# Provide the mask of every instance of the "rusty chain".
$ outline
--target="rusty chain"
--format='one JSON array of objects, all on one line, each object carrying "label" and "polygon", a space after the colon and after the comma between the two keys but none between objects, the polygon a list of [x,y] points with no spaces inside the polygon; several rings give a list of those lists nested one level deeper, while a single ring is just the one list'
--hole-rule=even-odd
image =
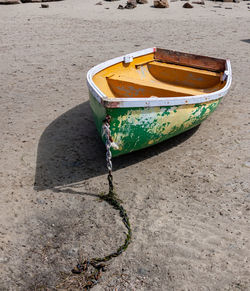
[{"label": "rusty chain", "polygon": [[[103,271],[106,271],[106,267],[105,263],[118,256],[124,252],[127,248],[131,240],[132,233],[128,216],[119,199],[114,191],[112,171],[112,154],[110,148],[112,147],[118,149],[117,145],[113,141],[110,131],[110,124],[111,118],[108,114],[103,122],[102,132],[105,138],[106,152],[106,157],[108,172],[108,176],[109,190],[108,194],[104,195],[99,195],[100,199],[105,201],[111,205],[114,209],[118,210],[124,224],[127,229],[126,239],[122,245],[114,252],[104,257],[98,258],[93,258],[89,260],[84,260],[83,262],[79,262],[75,268],[72,271],[73,274],[85,274],[85,285],[82,290],[88,290],[98,283]],[[89,265],[93,267],[94,271],[89,274],[86,273],[89,269]]]}]

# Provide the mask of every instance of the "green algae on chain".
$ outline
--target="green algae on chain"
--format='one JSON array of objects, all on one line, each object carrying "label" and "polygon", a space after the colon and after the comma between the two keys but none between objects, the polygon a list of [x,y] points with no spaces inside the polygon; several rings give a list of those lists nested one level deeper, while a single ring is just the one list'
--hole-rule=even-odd
[{"label": "green algae on chain", "polygon": [[114,209],[119,210],[120,217],[121,217],[124,224],[128,231],[126,237],[124,244],[117,249],[117,251],[103,258],[98,258],[92,259],[100,262],[101,259],[101,262],[108,260],[109,260],[113,257],[116,257],[126,250],[131,240],[132,234],[131,228],[128,216],[126,212],[126,211],[121,204],[122,201],[119,199],[114,191],[109,191],[109,193],[105,195],[99,195],[100,199],[105,201],[111,205]]},{"label": "green algae on chain", "polygon": [[119,210],[120,217],[121,217],[124,224],[128,231],[126,235],[126,238],[123,244],[114,252],[104,257],[98,258],[93,258],[89,260],[84,260],[83,262],[79,262],[75,268],[72,271],[73,274],[81,274],[87,272],[90,265],[95,269],[91,274],[86,274],[84,279],[83,290],[88,290],[98,283],[99,278],[100,279],[101,275],[105,270],[105,264],[103,264],[120,255],[126,250],[131,241],[132,233],[130,224],[128,216],[126,211],[121,204],[122,202],[118,197],[116,193],[110,188],[108,194],[99,194],[99,198],[104,201],[111,205],[114,209]]}]

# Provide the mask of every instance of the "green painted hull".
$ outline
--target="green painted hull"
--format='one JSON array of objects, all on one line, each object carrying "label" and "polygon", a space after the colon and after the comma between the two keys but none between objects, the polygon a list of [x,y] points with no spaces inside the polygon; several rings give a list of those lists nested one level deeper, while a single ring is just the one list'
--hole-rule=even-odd
[{"label": "green painted hull", "polygon": [[111,135],[114,141],[119,146],[118,150],[111,149],[113,157],[142,149],[158,143],[177,135],[198,125],[210,115],[215,110],[219,103],[220,99],[215,100],[204,103],[185,105],[158,107],[122,108],[106,108],[95,99],[90,92],[90,103],[94,116],[94,118],[98,132],[105,143],[105,138],[101,135],[103,121],[106,115],[111,115],[111,120],[110,127]]}]

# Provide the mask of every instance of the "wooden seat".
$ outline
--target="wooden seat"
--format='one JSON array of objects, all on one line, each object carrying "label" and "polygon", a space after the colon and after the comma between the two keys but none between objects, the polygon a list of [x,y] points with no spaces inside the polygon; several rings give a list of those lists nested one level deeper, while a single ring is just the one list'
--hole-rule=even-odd
[{"label": "wooden seat", "polygon": [[123,75],[114,74],[114,75],[107,77],[108,83],[115,96],[120,97],[138,97],[136,98],[142,97],[142,98],[154,96],[159,97],[172,97],[191,96],[204,94],[203,90],[201,90],[185,87],[170,84],[153,79],[137,79],[133,78]]},{"label": "wooden seat", "polygon": [[148,69],[151,75],[159,81],[168,83],[174,85],[196,89],[201,90],[210,88],[221,82],[220,81],[222,73],[213,72],[200,69],[187,67],[183,66],[179,66],[174,64],[170,64],[162,63],[154,61],[147,64]]}]

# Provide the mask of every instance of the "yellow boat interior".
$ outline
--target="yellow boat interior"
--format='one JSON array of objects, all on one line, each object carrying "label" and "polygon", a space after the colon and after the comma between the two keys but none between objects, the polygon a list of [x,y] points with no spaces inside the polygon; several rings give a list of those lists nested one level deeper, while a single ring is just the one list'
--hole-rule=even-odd
[{"label": "yellow boat interior", "polygon": [[114,65],[108,67],[97,73],[93,77],[93,81],[98,88],[109,98],[131,98],[170,97],[193,96],[211,93],[221,89],[225,86],[226,82],[222,81],[225,68],[225,62],[224,60],[195,56],[182,53],[176,54],[175,52],[158,49],[158,52],[156,52],[134,58],[130,63],[120,62]]}]

